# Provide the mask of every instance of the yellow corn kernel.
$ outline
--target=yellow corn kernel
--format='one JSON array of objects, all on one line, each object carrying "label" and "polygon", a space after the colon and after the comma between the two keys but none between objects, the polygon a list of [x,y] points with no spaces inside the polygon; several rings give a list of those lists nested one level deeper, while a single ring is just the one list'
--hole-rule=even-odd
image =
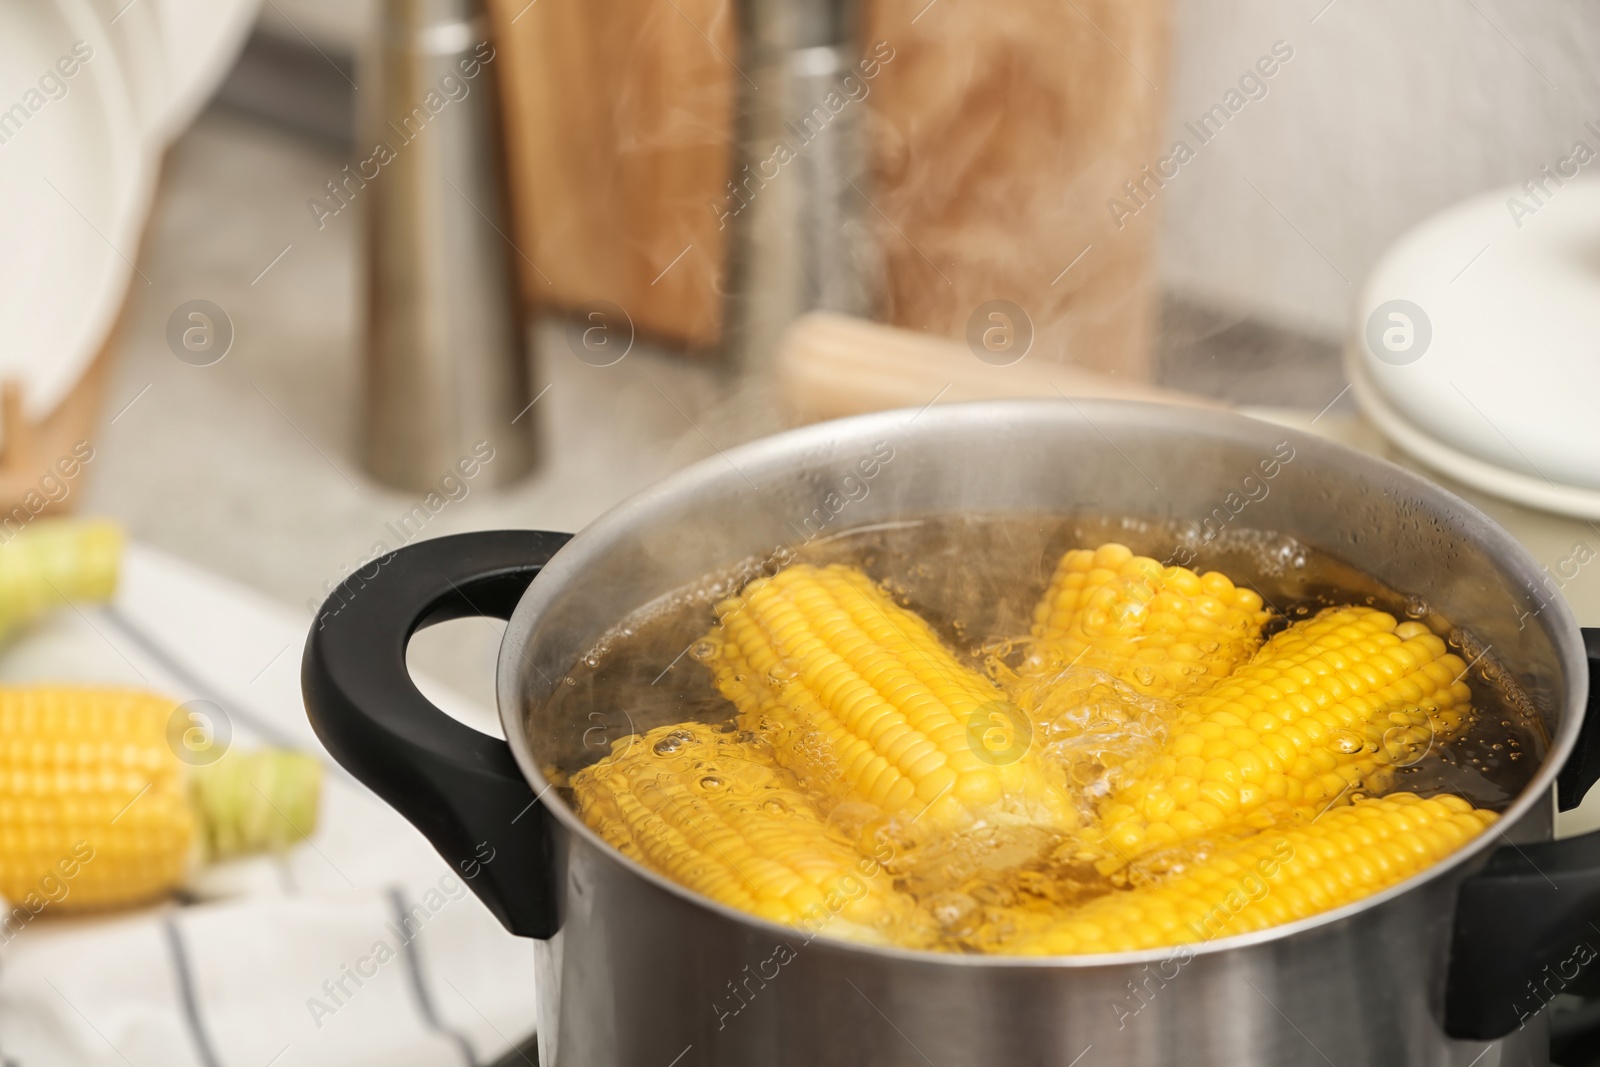
[{"label": "yellow corn kernel", "polygon": [[1126,546],[1110,543],[1093,550],[1070,550],[1060,559],[1050,586],[1035,609],[1032,631],[1035,644],[1022,673],[1031,676],[1077,666],[1100,669],[1146,695],[1174,700],[1212,685],[1250,657],[1261,644],[1261,630],[1270,616],[1258,593],[1237,587],[1218,571],[1201,576],[1184,567],[1164,567],[1152,558],[1134,555]]},{"label": "yellow corn kernel", "polygon": [[997,952],[1021,955],[1058,955],[1121,952],[1208,941],[1301,919],[1357,901],[1412,877],[1468,842],[1498,818],[1452,795],[1423,799],[1407,792],[1359,801],[1249,836],[1151,883],[1097,897],[1068,914],[1024,927],[1012,941],[997,946]]},{"label": "yellow corn kernel", "polygon": [[40,687],[0,690],[0,896],[14,904],[60,896],[49,905],[52,911],[91,908],[149,900],[171,889],[185,874],[195,823],[185,795],[184,767],[167,744],[166,729],[175,702],[147,693],[115,689]]},{"label": "yellow corn kernel", "polygon": [[[1467,667],[1437,636],[1414,624],[1398,624],[1391,615],[1366,607],[1330,608],[1275,635],[1251,661],[1209,690],[1185,701],[1163,751],[1171,755],[1204,757],[1193,792],[1175,795],[1173,776],[1159,758],[1130,773],[1103,813],[1102,830],[1119,855],[1106,859],[1112,867],[1146,849],[1152,811],[1170,810],[1158,797],[1173,796],[1172,815],[1164,816],[1181,839],[1194,836],[1172,821],[1183,812],[1193,815],[1205,832],[1272,798],[1323,807],[1356,790],[1379,791],[1392,783],[1393,766],[1409,764],[1459,730],[1469,709],[1470,690],[1462,679]],[[1238,786],[1246,780],[1255,787],[1247,792]]]},{"label": "yellow corn kernel", "polygon": [[989,816],[1031,825],[1070,828],[1077,819],[1061,785],[1045,772],[1032,742],[1033,724],[994,684],[956,659],[921,618],[897,605],[862,573],[850,567],[796,565],[748,585],[739,595],[718,605],[720,624],[710,637],[709,663],[719,690],[739,707],[741,724],[768,739],[779,762],[797,775],[803,786],[834,802],[864,801],[929,831],[957,829]]},{"label": "yellow corn kernel", "polygon": [[694,891],[762,918],[834,937],[879,942],[911,912],[909,901],[893,889],[892,879],[872,856],[859,853],[842,833],[824,823],[789,774],[774,766],[766,746],[695,721],[615,741],[611,755],[573,776],[572,787],[584,822],[621,852]]}]

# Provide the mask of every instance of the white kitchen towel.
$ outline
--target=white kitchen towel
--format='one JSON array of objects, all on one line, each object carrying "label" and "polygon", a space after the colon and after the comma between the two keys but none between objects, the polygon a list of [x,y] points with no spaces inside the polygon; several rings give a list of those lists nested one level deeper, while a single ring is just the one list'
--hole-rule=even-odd
[{"label": "white kitchen towel", "polygon": [[[509,1054],[530,1036],[535,1022],[532,943],[509,935],[413,827],[329,760],[318,831],[283,857],[243,860],[201,871],[182,901],[103,917],[52,916],[49,907],[0,945],[0,1065],[7,1067],[317,1067],[488,1065]],[[232,747],[288,742],[327,758],[305,720],[298,687],[299,656],[311,619],[170,557],[132,545],[116,604],[109,610],[62,614],[0,656],[0,680],[117,682],[148,686],[183,701],[205,700],[226,725]],[[485,710],[453,705],[454,714],[484,725]]]},{"label": "white kitchen towel", "polygon": [[459,880],[446,874],[434,885],[394,886],[388,893],[251,898],[186,907],[170,906],[110,920],[48,922],[23,930],[0,955],[0,1057],[16,1067],[311,1067],[377,1063],[421,1067],[491,1064],[530,1030],[531,959],[493,935],[491,919]]}]

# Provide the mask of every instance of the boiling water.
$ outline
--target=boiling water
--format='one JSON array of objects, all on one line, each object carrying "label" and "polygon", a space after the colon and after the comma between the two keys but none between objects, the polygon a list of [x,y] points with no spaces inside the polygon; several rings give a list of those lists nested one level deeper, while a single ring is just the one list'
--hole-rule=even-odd
[{"label": "boiling water", "polygon": [[[1063,552],[1115,541],[1160,561],[1223,574],[1260,594],[1275,613],[1268,634],[1329,605],[1367,605],[1426,624],[1471,665],[1473,714],[1466,729],[1397,769],[1394,788],[1424,794],[1455,793],[1479,807],[1502,810],[1515,798],[1544,758],[1547,741],[1531,702],[1477,641],[1435,614],[1423,600],[1386,587],[1357,569],[1291,539],[1259,531],[1229,530],[1206,540],[1179,526],[1128,519],[942,516],[849,531],[799,547],[790,563],[850,563],[884,584],[898,602],[923,617],[968,666],[994,677],[1020,658],[1017,639],[1029,633],[1033,610]],[[758,573],[763,560],[743,560],[624,619],[558,686],[546,722],[606,722],[609,737],[691,720],[734,728],[736,709],[713,686],[709,669],[696,659],[695,646],[717,624],[713,606]],[[1109,878],[1060,843],[1009,835],[924,844],[899,855],[890,868],[899,887],[912,893],[940,925],[937,948],[980,952],[1014,926],[1017,913],[1054,911],[1203,856],[1220,842],[1196,841]],[[1097,741],[1107,750],[1147,751],[1162,740],[1161,709],[1144,707],[1130,692],[1084,671],[1066,686],[1072,700],[1121,702],[1109,720],[1127,727]],[[578,765],[545,769],[571,804],[565,784]],[[607,754],[605,743],[584,747],[589,763]],[[1050,730],[1044,727],[1034,739],[1052,756]]]}]

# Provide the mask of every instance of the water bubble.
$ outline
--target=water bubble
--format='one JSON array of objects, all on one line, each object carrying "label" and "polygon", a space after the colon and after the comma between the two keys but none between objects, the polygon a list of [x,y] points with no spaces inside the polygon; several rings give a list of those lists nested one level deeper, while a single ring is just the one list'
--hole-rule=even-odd
[{"label": "water bubble", "polygon": [[699,781],[700,786],[707,790],[714,790],[721,789],[724,784],[724,780],[714,775],[708,775],[701,778]]},{"label": "water bubble", "polygon": [[690,649],[690,656],[698,661],[704,662],[712,659],[718,654],[718,642],[707,639],[695,642]]},{"label": "water bubble", "polygon": [[1424,599],[1418,596],[1411,596],[1406,599],[1404,610],[1406,615],[1413,619],[1420,619],[1430,614],[1430,606]]},{"label": "water bubble", "polygon": [[1350,731],[1340,731],[1331,739],[1331,746],[1334,750],[1343,754],[1353,754],[1359,752],[1363,747],[1364,743],[1362,739]]},{"label": "water bubble", "polygon": [[929,909],[936,921],[946,927],[953,927],[974,916],[978,909],[978,902],[968,895],[954,892],[945,892],[931,897],[928,902]]},{"label": "water bubble", "polygon": [[775,798],[771,798],[762,803],[762,808],[766,813],[777,816],[784,816],[790,814],[790,808],[782,800]]},{"label": "water bubble", "polygon": [[656,742],[652,750],[657,755],[665,756],[676,752],[692,739],[691,735],[683,731],[673,731]]}]

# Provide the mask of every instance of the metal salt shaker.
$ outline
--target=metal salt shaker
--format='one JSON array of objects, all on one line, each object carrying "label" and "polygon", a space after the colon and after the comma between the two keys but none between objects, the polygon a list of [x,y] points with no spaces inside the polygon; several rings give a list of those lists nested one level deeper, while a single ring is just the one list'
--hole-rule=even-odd
[{"label": "metal salt shaker", "polygon": [[769,365],[784,330],[800,313],[820,309],[867,316],[874,311],[882,273],[868,216],[864,101],[844,95],[845,105],[835,112],[824,104],[830,91],[837,93],[848,75],[859,87],[856,0],[739,0],[740,47],[738,143],[732,174],[714,210],[732,230],[729,253],[730,277],[724,311],[725,349],[735,367],[759,371]]},{"label": "metal salt shaker", "polygon": [[535,458],[527,336],[519,305],[507,196],[494,49],[482,0],[382,0],[376,35],[360,69],[358,157],[344,182],[366,205],[366,303],[364,461],[369,474],[385,484],[413,491],[433,489],[485,440],[494,449],[492,461],[481,466],[480,484],[504,485],[529,471]]}]

